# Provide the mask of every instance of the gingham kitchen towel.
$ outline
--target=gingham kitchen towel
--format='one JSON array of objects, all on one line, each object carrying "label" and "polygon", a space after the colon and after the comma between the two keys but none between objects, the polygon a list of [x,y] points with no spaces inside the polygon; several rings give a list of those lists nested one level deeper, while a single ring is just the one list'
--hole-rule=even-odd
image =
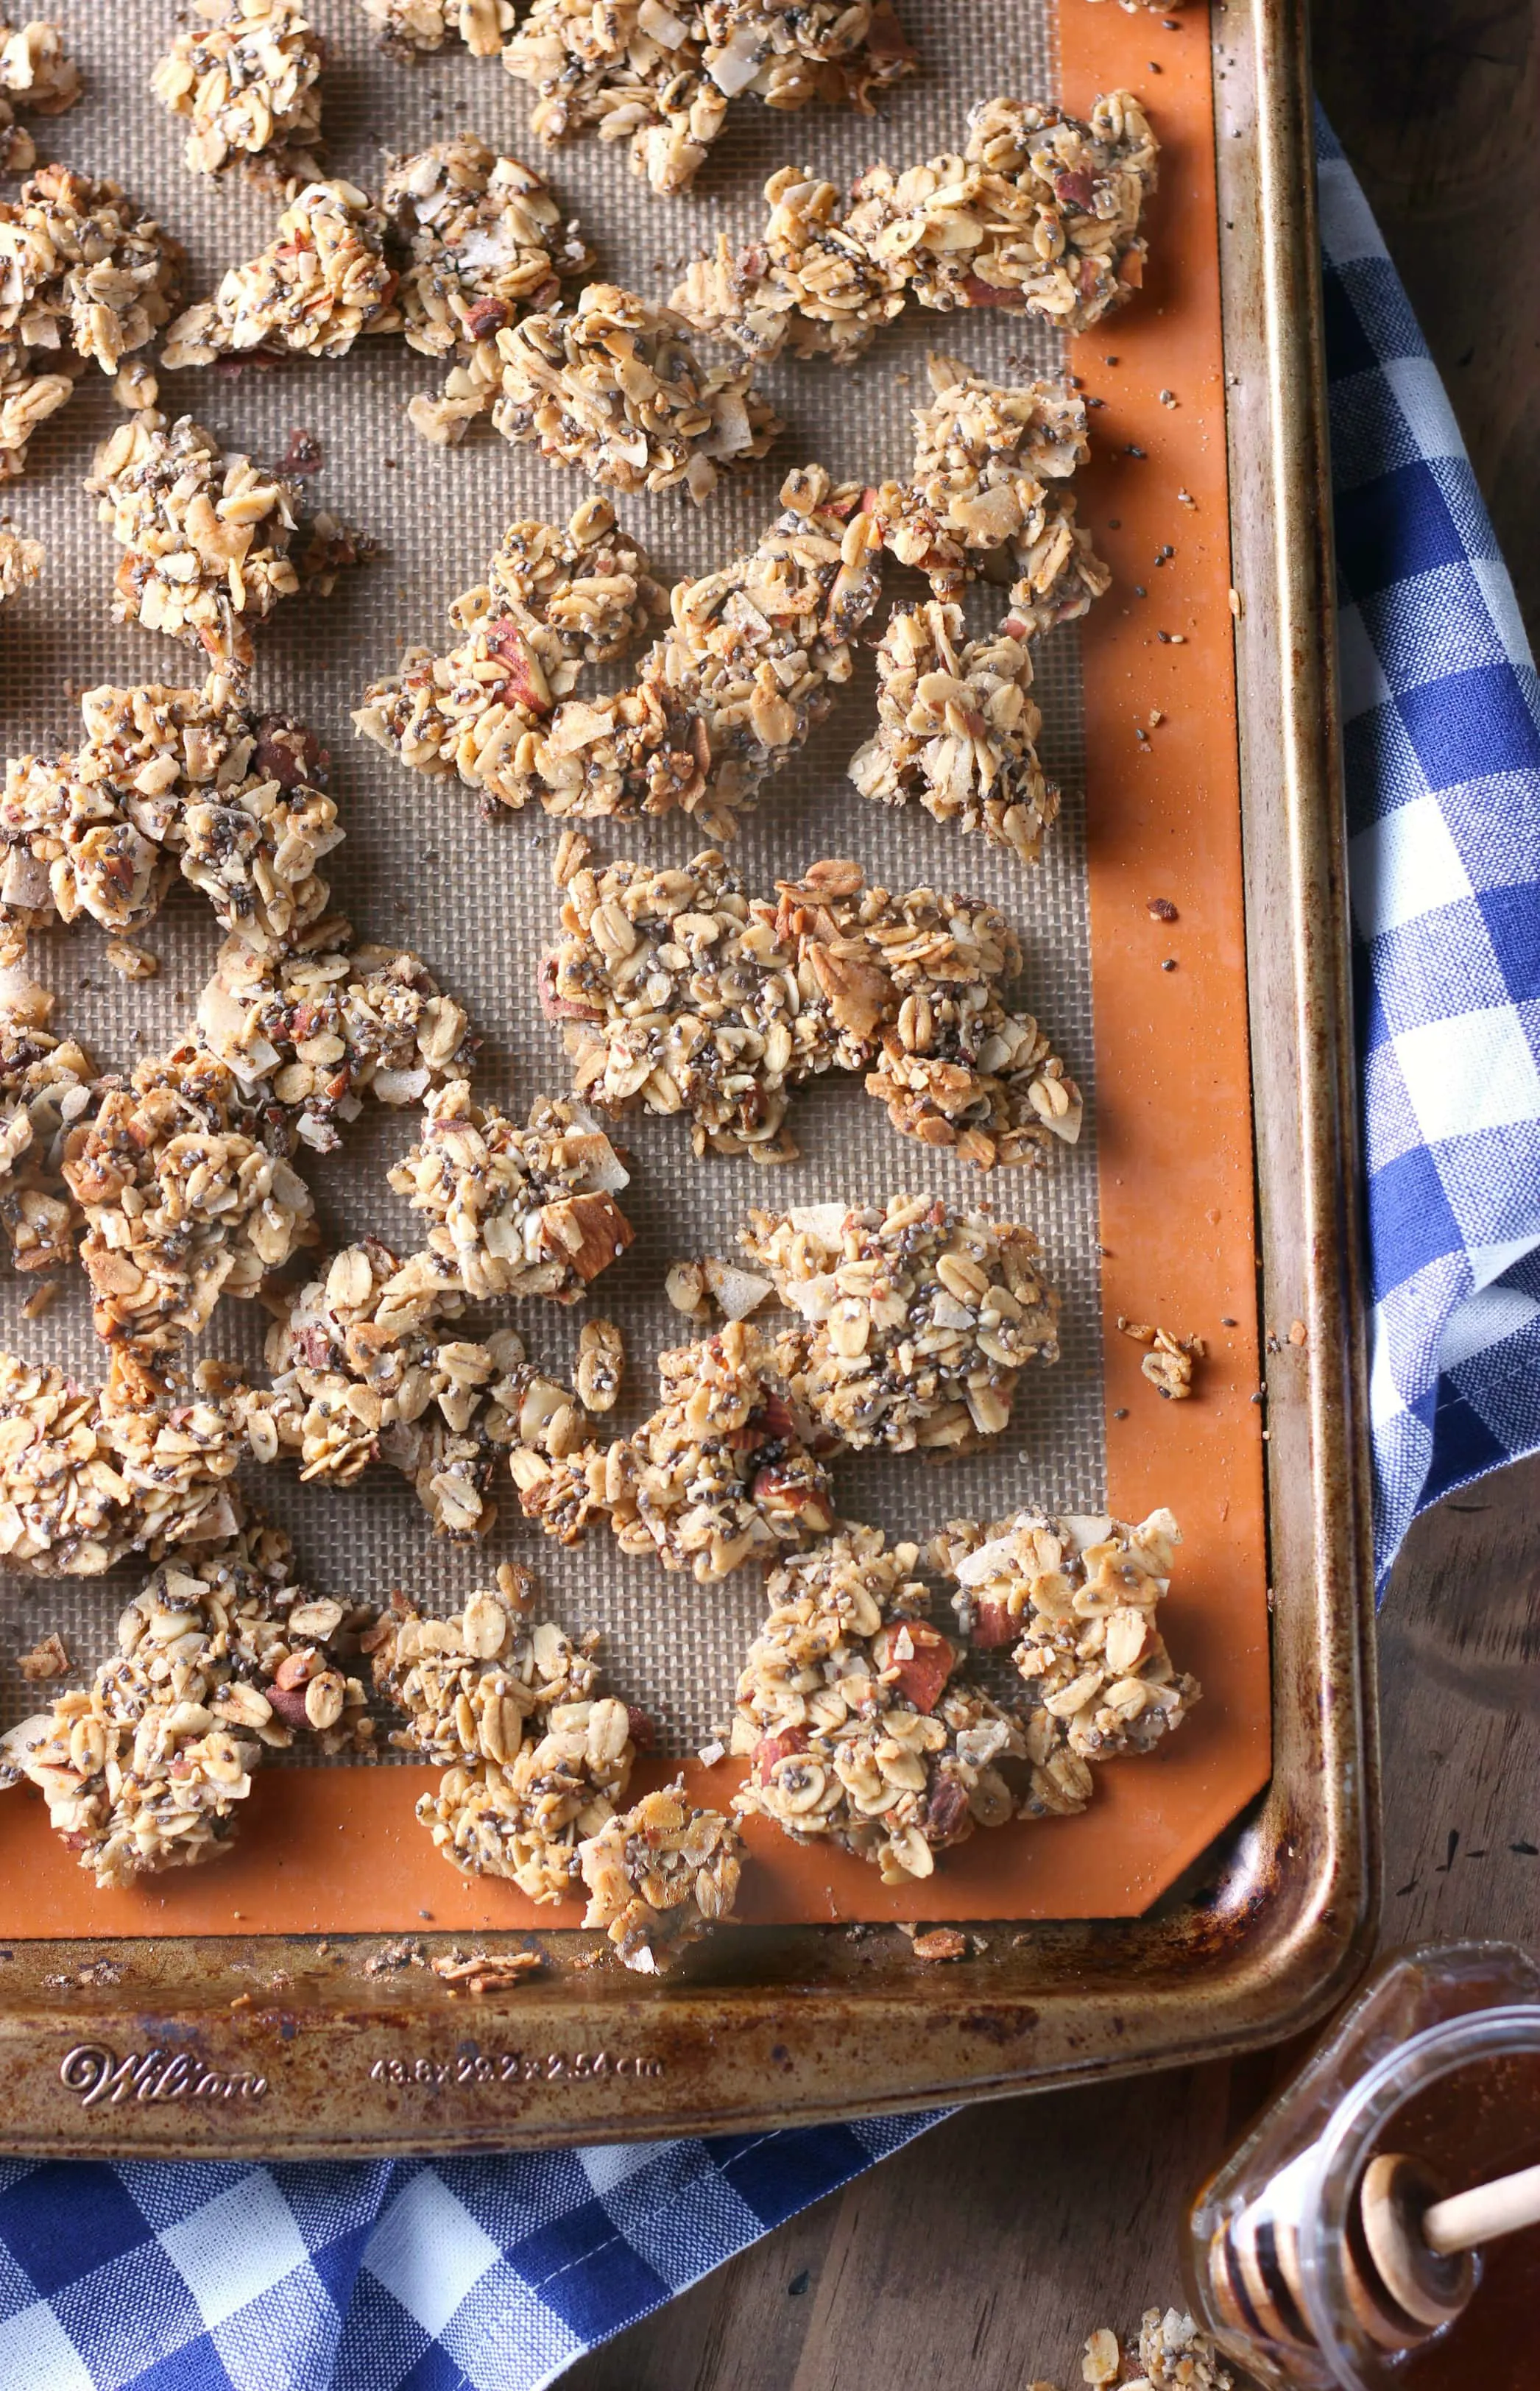
[{"label": "gingham kitchen towel", "polygon": [[[1323,123],[1321,169],[1352,870],[1373,1275],[1373,1428],[1378,1475],[1377,1557],[1383,1571],[1419,1506],[1540,1442],[1540,692],[1508,580],[1444,396],[1357,186]],[[935,2114],[745,2137],[396,2165],[0,2165],[0,2391],[535,2391],[591,2348],[925,2128]]]},{"label": "gingham kitchen towel", "polygon": [[1414,1515],[1443,1493],[1540,1446],[1540,688],[1507,574],[1449,405],[1361,191],[1324,121],[1318,127],[1349,826],[1373,1301],[1370,1399],[1377,1480],[1376,1565],[1381,1583]]}]

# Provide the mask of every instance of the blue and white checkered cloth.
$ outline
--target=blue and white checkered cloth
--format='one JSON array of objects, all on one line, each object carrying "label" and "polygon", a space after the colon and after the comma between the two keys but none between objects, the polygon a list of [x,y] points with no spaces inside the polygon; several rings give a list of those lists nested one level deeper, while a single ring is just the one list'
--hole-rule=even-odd
[{"label": "blue and white checkered cloth", "polygon": [[[1372,1409],[1378,1477],[1377,1561],[1384,1571],[1417,1508],[1540,1441],[1540,694],[1510,588],[1446,401],[1361,194],[1324,124],[1321,172],[1352,854],[1374,1296]],[[934,2122],[917,2117],[746,2137],[396,2165],[0,2165],[0,2391],[536,2391],[574,2360]]]}]

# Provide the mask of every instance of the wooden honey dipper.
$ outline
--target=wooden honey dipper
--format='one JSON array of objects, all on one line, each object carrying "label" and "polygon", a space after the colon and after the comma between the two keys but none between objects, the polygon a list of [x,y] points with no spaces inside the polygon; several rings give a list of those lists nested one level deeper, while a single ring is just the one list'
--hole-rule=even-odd
[{"label": "wooden honey dipper", "polygon": [[[1460,2315],[1475,2290],[1473,2251],[1482,2244],[1540,2222],[1540,2165],[1447,2197],[1427,2169],[1407,2156],[1375,2157],[1362,2178],[1342,2255],[1348,2305],[1364,2333],[1387,2353],[1403,2353],[1428,2340]],[[1317,2351],[1302,2294],[1297,2230],[1286,2202],[1275,2207],[1267,2193],[1218,2229],[1209,2248],[1210,2279],[1220,2312],[1236,2332],[1272,2346],[1282,2355]]]}]

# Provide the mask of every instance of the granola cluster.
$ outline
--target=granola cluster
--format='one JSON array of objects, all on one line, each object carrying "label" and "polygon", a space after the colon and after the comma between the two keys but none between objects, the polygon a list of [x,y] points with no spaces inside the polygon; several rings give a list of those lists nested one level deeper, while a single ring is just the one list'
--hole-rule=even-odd
[{"label": "granola cluster", "polygon": [[444,1265],[445,1285],[474,1300],[540,1295],[571,1305],[631,1243],[634,1232],[614,1197],[629,1181],[606,1135],[579,1105],[540,1097],[523,1130],[494,1108],[473,1104],[468,1082],[460,1079],[428,1100],[420,1143],[389,1173],[389,1184],[429,1220],[428,1249]]},{"label": "granola cluster", "polygon": [[448,613],[462,639],[443,656],[420,647],[404,654],[398,674],[372,684],[352,719],[359,732],[396,754],[407,767],[475,789],[488,807],[499,804],[518,809],[543,792],[536,763],[556,704],[571,692],[585,666],[613,660],[668,609],[666,595],[652,577],[646,552],[617,528],[609,501],[592,498],[580,505],[565,528],[528,519],[511,524],[482,584],[456,599]]},{"label": "granola cluster", "polygon": [[303,525],[301,488],[279,471],[264,470],[246,455],[225,456],[214,435],[186,416],[173,423],[153,408],[139,411],[117,427],[97,452],[86,489],[98,499],[98,517],[125,552],[115,577],[114,619],[136,622],[201,650],[214,669],[249,668],[254,657],[251,628],[304,587],[329,596],[341,564],[361,561],[370,544],[324,512]]},{"label": "granola cluster", "polygon": [[468,1069],[477,1043],[461,1005],[440,990],[421,960],[409,950],[350,941],[345,924],[333,923],[334,943],[311,946],[297,953],[258,953],[242,937],[227,939],[198,1004],[199,1029],[207,1045],[234,1073],[250,1098],[281,1111],[291,1138],[317,1152],[331,1152],[342,1143],[340,1126],[356,1118],[366,1095],[395,1108],[418,1103]]},{"label": "granola cluster", "polygon": [[[1144,2313],[1135,2346],[1132,2339],[1123,2344],[1109,2327],[1097,2328],[1085,2340],[1080,2381],[1106,2391],[1236,2391],[1236,2380],[1211,2340],[1197,2327],[1191,2316],[1172,2308],[1152,2307]],[[1033,2385],[1032,2391],[1056,2391],[1051,2384]],[[1137,0],[1122,0],[1125,7],[1132,9]]]},{"label": "granola cluster", "polygon": [[0,482],[22,473],[32,432],[70,399],[78,372],[93,361],[110,378],[168,321],[176,297],[183,264],[181,248],[115,184],[48,164],[28,179],[13,199],[0,198]]},{"label": "granola cluster", "polygon": [[514,28],[514,0],[360,0],[365,16],[378,31],[382,48],[408,63],[421,56],[437,53],[447,43],[460,42],[475,57],[498,57]]},{"label": "granola cluster", "polygon": [[93,1104],[97,1074],[94,1061],[74,1040],[59,1038],[48,1027],[55,998],[38,987],[27,987],[0,1002],[0,1225],[8,1239],[15,1267],[23,1273],[53,1272],[72,1261],[81,1219],[61,1170],[66,1137]]},{"label": "granola cluster", "polygon": [[105,1340],[130,1343],[142,1354],[168,1352],[205,1327],[222,1293],[247,1298],[316,1234],[310,1192],[279,1151],[273,1151],[265,1108],[246,1097],[231,1071],[193,1042],[137,1065],[130,1079],[98,1081],[94,1110],[64,1135],[60,1170],[85,1227],[79,1256],[92,1286],[94,1326]]},{"label": "granola cluster", "polygon": [[364,1687],[336,1649],[360,1623],[360,1615],[341,1600],[316,1596],[293,1582],[289,1540],[274,1530],[255,1527],[198,1559],[167,1561],[157,1570],[118,1622],[116,1651],[97,1668],[90,1686],[58,1693],[48,1710],[5,1738],[5,1782],[28,1780],[45,1795],[51,1823],[102,1887],[123,1887],[141,1876],[218,1859],[228,1851],[256,1770],[269,1749],[288,1749],[302,1733],[328,1751],[371,1740]]},{"label": "granola cluster", "polygon": [[214,296],[184,311],[169,328],[161,360],[167,371],[212,364],[219,355],[291,353],[330,358],[344,356],[359,336],[400,330],[396,273],[386,253],[387,218],[365,190],[344,180],[322,180],[300,189],[286,205],[272,241],[257,257],[226,271]]},{"label": "granola cluster", "polygon": [[231,1415],[257,1461],[270,1464],[284,1451],[298,1457],[304,1479],[336,1484],[353,1483],[377,1459],[408,1477],[438,1532],[456,1538],[484,1535],[497,1519],[492,1484],[511,1447],[559,1455],[577,1448],[589,1423],[573,1393],[527,1362],[523,1339],[505,1328],[480,1341],[452,1334],[463,1302],[431,1253],[402,1261],[373,1238],[338,1253],[317,1278],[273,1304],[276,1321],[265,1344],[271,1387],[236,1390]]},{"label": "granola cluster", "polygon": [[562,283],[588,270],[593,257],[543,179],[513,157],[502,156],[474,136],[463,135],[394,163],[384,181],[382,200],[405,262],[397,299],[407,343],[421,355],[450,363],[440,396],[413,398],[407,411],[415,430],[437,445],[455,445],[473,420],[489,413],[501,388],[502,368],[496,336],[525,311],[545,308],[558,297]]},{"label": "granola cluster", "polygon": [[659,1355],[660,1405],[634,1434],[609,1446],[570,1444],[563,1454],[522,1443],[509,1456],[523,1511],[564,1544],[578,1542],[595,1519],[606,1519],[625,1552],[655,1554],[666,1569],[714,1583],[745,1563],[828,1532],[834,1516],[825,1471],[797,1432],[775,1352],[753,1327],[739,1321],[702,1342]]},{"label": "granola cluster", "polygon": [[45,551],[41,542],[0,525],[0,607],[39,579],[45,560]]},{"label": "granola cluster", "polygon": [[157,99],[189,126],[185,157],[192,173],[216,176],[239,162],[259,187],[281,193],[291,181],[314,181],[319,173],[315,151],[320,136],[321,101],[319,84],[326,46],[298,0],[193,0],[194,14],[203,21],[182,30],[154,71],[151,86]]},{"label": "granola cluster", "polygon": [[25,756],[9,763],[0,809],[0,962],[19,962],[31,929],[87,915],[111,935],[132,932],[151,920],[178,874],[207,896],[220,923],[259,950],[275,952],[296,943],[325,916],[330,892],[316,865],[343,837],[333,801],[324,792],[327,760],[314,734],[278,717],[258,717],[229,680],[215,673],[201,691],[154,686],[92,689],[83,698],[84,742],[60,756]]},{"label": "granola cluster", "polygon": [[1054,107],[997,97],[973,110],[964,149],[899,171],[879,163],[860,175],[848,196],[807,167],[784,166],[766,183],[767,220],[760,240],[736,252],[723,237],[713,253],[695,261],[669,300],[674,310],[699,331],[730,340],[757,360],[771,358],[790,341],[796,353],[849,361],[909,303],[941,312],[993,305],[1025,309],[1067,330],[1086,330],[1142,284],[1145,245],[1140,230],[1145,200],[1155,186],[1158,143],[1137,99],[1125,90],[1099,97],[1085,123]]},{"label": "granola cluster", "polygon": [[578,1847],[578,1864],[589,1897],[583,1925],[605,1930],[624,1966],[650,1975],[665,1971],[674,1956],[732,1914],[743,1862],[742,1840],[732,1821],[718,1811],[689,1803],[680,1781],[643,1797],[627,1814],[614,1816]]},{"label": "granola cluster", "polygon": [[1022,969],[1020,944],[996,908],[962,895],[867,888],[859,864],[826,859],[769,898],[749,898],[719,853],[708,850],[679,870],[621,861],[597,872],[579,859],[566,873],[561,942],[541,966],[545,1010],[563,1023],[577,1092],[610,1111],[630,1105],[691,1118],[694,1152],[745,1153],[769,1164],[796,1157],[783,1123],[791,1091],[830,1067],[861,1072],[898,1130],[982,1166],[1042,1159],[1055,1139],[1073,1144],[1081,1124],[1081,1094],[1032,1015],[1008,1009],[1000,992]]},{"label": "granola cluster", "polygon": [[33,19],[16,30],[0,18],[0,175],[26,174],[36,165],[36,145],[30,132],[16,121],[16,106],[45,117],[63,113],[76,103],[82,89],[80,71],[69,56],[59,28],[45,20]]},{"label": "granola cluster", "polygon": [[1012,1659],[1029,1691],[1022,1728],[1032,1777],[1024,1811],[1034,1816],[1070,1815],[1085,1808],[1094,1789],[1090,1764],[1125,1753],[1147,1751],[1180,1725],[1201,1695],[1196,1679],[1175,1672],[1156,1619],[1168,1589],[1179,1532],[1173,1515],[1162,1508],[1136,1526],[1104,1517],[1053,1518],[1029,1510],[994,1525],[955,1520],[933,1541],[932,1562],[958,1587],[952,1603],[964,1630],[981,1649],[1012,1645]]},{"label": "granola cluster", "polygon": [[393,1740],[446,1768],[437,1789],[419,1801],[417,1814],[448,1860],[467,1872],[509,1879],[536,1902],[559,1902],[579,1882],[578,1845],[606,1827],[626,1790],[634,1755],[626,1704],[599,1691],[592,1635],[576,1645],[554,1622],[531,1617],[534,1588],[526,1573],[503,1565],[495,1588],[474,1592],[452,1619],[423,1618],[399,1596],[369,1636],[376,1687],[408,1720]]},{"label": "granola cluster", "polygon": [[97,1575],[136,1551],[147,1551],[154,1560],[173,1547],[203,1544],[235,1534],[242,1522],[231,1480],[241,1451],[237,1425],[220,1401],[187,1395],[121,1348],[113,1353],[105,1388],[83,1388],[64,1371],[0,1353],[0,1554],[7,1567],[39,1576]]},{"label": "granola cluster", "polygon": [[754,1210],[742,1242],[753,1263],[767,1273],[782,1304],[803,1324],[777,1339],[776,1352],[794,1402],[846,1450],[921,1451],[932,1455],[966,1454],[1006,1428],[1020,1371],[1030,1363],[1056,1361],[1058,1299],[1042,1273],[1039,1243],[1028,1229],[977,1213],[958,1214],[938,1199],[899,1195],[882,1206],[818,1205],[778,1215]]},{"label": "granola cluster", "polygon": [[502,384],[492,411],[496,429],[511,443],[536,446],[551,460],[578,467],[598,485],[625,493],[665,490],[682,484],[698,503],[709,497],[720,472],[764,457],[783,426],[770,405],[754,386],[752,365],[705,367],[698,362],[676,316],[614,284],[592,283],[569,305],[563,302],[528,315],[498,333]]},{"label": "granola cluster", "polygon": [[913,71],[915,58],[886,0],[611,0],[600,9],[586,0],[537,0],[502,55],[507,71],[537,91],[533,128],[549,144],[592,127],[603,142],[627,142],[630,169],[659,193],[689,190],[737,95],[753,95],[780,110],[797,110],[818,98],[872,112],[874,97]]},{"label": "granola cluster", "polygon": [[770,1614],[750,1649],[739,1684],[731,1749],[750,1758],[749,1772],[733,1805],[741,1815],[767,1816],[796,1842],[831,1841],[876,1864],[885,1884],[930,1877],[938,1852],[1012,1817],[1016,1803],[999,1763],[1023,1758],[1023,1736],[1014,1718],[958,1674],[959,1650],[927,1621],[930,1595],[913,1574],[920,1555],[912,1543],[886,1547],[881,1531],[843,1523],[835,1538],[782,1564],[769,1581]]}]

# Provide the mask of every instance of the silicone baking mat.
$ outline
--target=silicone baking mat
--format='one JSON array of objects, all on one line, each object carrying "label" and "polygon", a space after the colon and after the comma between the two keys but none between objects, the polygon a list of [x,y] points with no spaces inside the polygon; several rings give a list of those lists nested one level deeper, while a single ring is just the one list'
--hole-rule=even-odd
[{"label": "silicone baking mat", "polygon": [[[855,1080],[824,1080],[793,1109],[801,1160],[770,1175],[725,1159],[694,1164],[678,1123],[628,1116],[634,1245],[591,1302],[624,1328],[629,1360],[616,1433],[652,1408],[654,1353],[688,1334],[661,1294],[671,1260],[731,1251],[746,1205],[867,1199],[921,1187],[1031,1224],[1064,1299],[1061,1363],[1023,1376],[1010,1429],[992,1451],[940,1468],[906,1458],[844,1465],[835,1478],[841,1511],[922,1538],[947,1517],[1172,1504],[1185,1532],[1167,1639],[1207,1688],[1194,1722],[1154,1761],[1108,1766],[1083,1818],[974,1838],[926,1886],[888,1892],[861,1864],[757,1834],[747,1915],[766,1917],[1116,1914],[1144,1907],[1265,1777],[1267,1701],[1246,1014],[1210,71],[1201,11],[1162,26],[1081,0],[983,7],[900,0],[922,66],[871,121],[819,108],[791,118],[739,102],[689,198],[658,199],[591,138],[546,153],[529,134],[526,89],[457,48],[408,68],[382,57],[352,0],[313,0],[330,54],[323,88],[330,169],[378,188],[382,159],[466,130],[539,166],[597,253],[596,272],[658,298],[717,232],[752,233],[765,175],[790,161],[845,180],[878,156],[903,162],[960,146],[969,106],[997,90],[1089,103],[1115,83],[1139,90],[1166,145],[1146,289],[1127,310],[1075,343],[1018,315],[905,315],[853,368],[784,359],[761,376],[788,425],[771,455],[696,509],[679,494],[620,504],[663,579],[706,569],[751,546],[789,465],[816,458],[840,477],[901,472],[931,347],[1003,380],[1073,369],[1100,401],[1080,508],[1118,576],[1087,625],[1060,630],[1040,651],[1043,756],[1065,807],[1033,871],[977,839],[859,799],[843,773],[872,717],[870,661],[745,824],[733,857],[753,888],[844,853],[888,887],[928,882],[990,896],[1016,922],[1028,954],[1022,989],[1088,1095],[1080,1146],[989,1180],[897,1136]],[[347,844],[328,860],[335,900],[365,936],[412,947],[468,1007],[483,1040],[476,1092],[510,1111],[568,1084],[558,1032],[537,1014],[532,966],[555,924],[554,825],[535,813],[484,822],[471,793],[408,772],[352,733],[348,709],[408,644],[446,645],[445,611],[521,514],[564,522],[585,483],[481,426],[453,452],[420,441],[404,412],[434,367],[386,338],[339,360],[162,377],[161,406],[269,460],[304,427],[325,458],[309,495],[377,536],[384,552],[324,601],[291,601],[257,634],[256,697],[310,721],[330,749]],[[278,1766],[261,1777],[233,1860],[119,1895],[95,1894],[22,1792],[0,1808],[0,1933],[379,1927],[524,1922],[536,1915],[511,1886],[457,1879],[410,1818],[426,1771],[394,1765]],[[250,1493],[291,1532],[309,1581],[362,1598],[402,1584],[426,1608],[450,1610],[506,1557],[530,1564],[564,1624],[601,1629],[608,1683],[650,1713],[666,1763],[722,1732],[763,1596],[751,1572],[708,1590],[618,1554],[602,1531],[567,1553],[519,1519],[511,1491],[490,1539],[472,1549],[435,1540],[408,1485],[382,1467],[343,1493],[304,1487],[283,1467],[247,1473]],[[8,756],[72,739],[79,691],[99,681],[197,679],[192,653],[109,615],[115,550],[81,481],[117,409],[95,371],[35,440],[29,472],[0,507],[49,551],[44,580],[0,617],[0,738]],[[272,201],[185,172],[181,130],[149,97],[149,71],[180,19],[165,0],[55,0],[87,92],[72,114],[37,126],[44,154],[120,181],[187,244],[190,296],[271,237]],[[162,960],[156,981],[124,984],[91,927],[35,937],[27,966],[104,1066],[125,1068],[183,1030],[219,942],[203,901],[180,891],[142,939]],[[370,1231],[405,1253],[421,1240],[383,1173],[413,1139],[415,1116],[371,1106],[334,1157],[306,1160],[327,1247]],[[36,1707],[12,1657],[56,1625],[81,1663],[98,1657],[141,1570],[87,1582],[2,1581],[0,1698],[7,1719]],[[1196,1402],[1161,1404],[1111,1324],[1120,1312],[1206,1336],[1210,1354]],[[6,1345],[100,1376],[82,1281],[35,1324],[13,1278],[0,1284]],[[591,826],[598,853],[681,860],[705,843],[684,821]],[[526,1302],[511,1312],[534,1356],[564,1369],[586,1312]],[[260,1369],[262,1308],[225,1302],[201,1346]],[[737,1765],[692,1769],[722,1798]],[[1173,924],[1150,917],[1152,895],[1178,906]]]}]

